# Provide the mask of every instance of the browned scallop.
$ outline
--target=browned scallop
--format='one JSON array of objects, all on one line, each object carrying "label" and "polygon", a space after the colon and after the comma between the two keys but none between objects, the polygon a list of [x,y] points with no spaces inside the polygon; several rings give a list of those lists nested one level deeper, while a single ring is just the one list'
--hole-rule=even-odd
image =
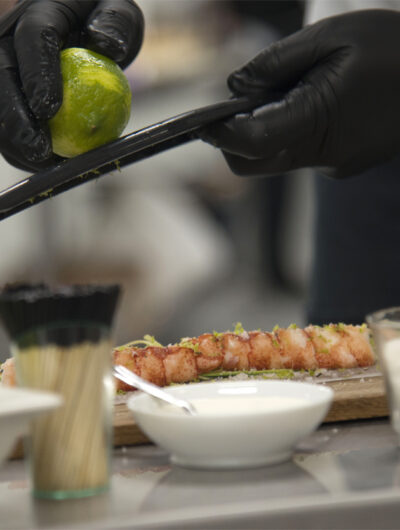
[{"label": "browned scallop", "polygon": [[164,364],[165,352],[165,348],[155,347],[148,347],[137,351],[136,359],[136,373],[146,380],[159,386],[163,386],[167,383]]},{"label": "browned scallop", "polygon": [[166,354],[163,360],[165,371],[166,384],[173,383],[181,383],[191,381],[197,379],[198,373],[193,349],[177,346],[170,346],[166,348]]},{"label": "browned scallop", "polygon": [[[113,352],[113,365],[121,365],[134,372],[140,375],[140,371],[137,365],[137,355],[138,349],[126,347],[122,349],[115,349]],[[133,387],[120,380],[115,378],[116,390],[129,391]]]},{"label": "browned scallop", "polygon": [[225,333],[222,338],[222,346],[224,354],[223,365],[222,365],[225,370],[245,370],[249,369],[249,358],[250,348],[249,339],[233,333]]},{"label": "browned scallop", "polygon": [[340,326],[341,330],[339,331],[346,341],[349,350],[355,358],[358,366],[363,367],[371,366],[375,361],[375,356],[370,341],[370,332],[366,326],[359,326],[348,325],[344,326]]},{"label": "browned scallop", "polygon": [[322,327],[310,325],[311,326],[306,327],[305,331],[309,337],[314,347],[316,360],[319,368],[332,369],[337,368],[336,363],[336,359],[331,353],[330,349],[331,341],[330,336],[326,337]]},{"label": "browned scallop", "polygon": [[201,335],[197,338],[190,339],[191,342],[198,345],[198,350],[195,357],[196,363],[199,373],[206,373],[221,368],[223,360],[222,345],[221,341],[213,334],[207,333]]},{"label": "browned scallop", "polygon": [[345,368],[352,368],[357,366],[357,361],[349,349],[345,339],[337,330],[336,326],[332,325],[327,325],[323,327],[315,326],[308,326],[305,331],[311,338],[314,345],[316,359],[320,368],[334,369]]},{"label": "browned scallop", "polygon": [[290,327],[286,329],[281,328],[276,331],[276,334],[281,347],[281,354],[282,362],[285,368],[289,368],[297,370],[303,369],[308,370],[316,369],[318,366],[313,343],[309,340],[308,336],[303,329]]},{"label": "browned scallop", "polygon": [[283,367],[282,361],[281,359],[279,346],[273,344],[273,337],[270,333],[254,331],[249,333],[250,351],[248,357],[250,367],[259,370],[278,369]]},{"label": "browned scallop", "polygon": [[5,386],[16,386],[16,378],[15,365],[14,358],[8,358],[4,363],[0,365],[1,367],[1,384]]},{"label": "browned scallop", "polygon": [[286,335],[282,332],[286,331],[282,328],[274,330],[271,334],[273,343],[280,357],[281,368],[289,369],[293,369],[293,359],[289,353],[289,349],[286,338]]},{"label": "browned scallop", "polygon": [[323,332],[328,339],[329,348],[333,357],[336,361],[336,368],[352,368],[358,366],[357,360],[349,347],[346,334],[340,332],[337,326],[331,324],[323,327]]}]

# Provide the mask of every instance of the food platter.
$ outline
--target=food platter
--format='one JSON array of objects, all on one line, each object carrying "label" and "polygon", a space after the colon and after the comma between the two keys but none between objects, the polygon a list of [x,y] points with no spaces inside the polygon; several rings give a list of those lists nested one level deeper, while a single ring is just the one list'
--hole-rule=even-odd
[{"label": "food platter", "polygon": [[[285,329],[275,327],[272,333],[257,331],[248,333],[240,328],[232,332],[204,334],[197,338],[183,339],[178,344],[165,347],[155,341],[153,337],[145,336],[143,341],[135,341],[114,350],[113,363],[124,366],[141,377],[159,386],[216,381],[242,381],[246,379],[287,379],[331,387],[334,392],[333,403],[324,421],[335,422],[389,416],[383,379],[370,343],[369,330],[364,326],[330,325],[323,327],[310,326],[304,330],[292,325]],[[132,386],[123,387],[116,385],[117,392],[114,399],[114,445],[119,446],[149,443],[148,439],[135,423],[126,403],[132,395]],[[4,363],[3,382],[13,374]],[[314,364],[309,365],[304,352],[308,353]],[[240,365],[245,359],[249,361],[245,369]],[[261,340],[263,357],[258,347]],[[231,367],[232,359],[239,364]],[[288,359],[293,369],[288,369]]]}]

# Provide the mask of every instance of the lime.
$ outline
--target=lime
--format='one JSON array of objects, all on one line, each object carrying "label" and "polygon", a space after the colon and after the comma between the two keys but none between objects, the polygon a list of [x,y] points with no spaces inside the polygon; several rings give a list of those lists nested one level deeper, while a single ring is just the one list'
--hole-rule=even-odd
[{"label": "lime", "polygon": [[53,152],[63,157],[72,157],[109,142],[119,137],[126,125],[130,116],[131,100],[131,93],[128,81],[119,66],[111,59],[89,50],[81,48],[67,48],[61,52],[61,69],[63,81],[63,102],[57,113],[49,122],[50,131],[52,140]]}]

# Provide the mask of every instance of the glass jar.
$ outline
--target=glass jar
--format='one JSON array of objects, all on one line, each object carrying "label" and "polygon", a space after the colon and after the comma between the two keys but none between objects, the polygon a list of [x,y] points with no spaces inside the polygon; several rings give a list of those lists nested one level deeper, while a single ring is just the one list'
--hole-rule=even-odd
[{"label": "glass jar", "polygon": [[367,315],[366,320],[372,332],[379,363],[383,374],[389,408],[392,427],[398,435],[400,440],[400,307],[393,307],[395,308],[384,309],[371,314]]},{"label": "glass jar", "polygon": [[112,439],[112,414],[114,387],[111,371],[111,324],[119,293],[119,286],[65,286],[51,288],[42,285],[7,288],[0,293],[0,312],[3,322],[11,337],[11,348],[15,363],[17,384],[22,387],[43,390],[60,394],[64,403],[59,409],[33,420],[27,451],[32,474],[34,497],[52,499],[74,498],[93,495],[106,491],[109,487],[110,467],[110,454]]}]

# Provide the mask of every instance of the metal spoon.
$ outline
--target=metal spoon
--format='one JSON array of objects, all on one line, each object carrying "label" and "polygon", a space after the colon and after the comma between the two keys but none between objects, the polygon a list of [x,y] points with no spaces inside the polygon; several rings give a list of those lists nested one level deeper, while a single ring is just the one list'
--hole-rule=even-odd
[{"label": "metal spoon", "polygon": [[137,388],[142,391],[156,398],[183,409],[187,413],[191,415],[197,415],[197,411],[191,403],[185,400],[179,399],[166,392],[159,387],[143,379],[120,364],[113,367],[113,375],[117,378],[126,383]]}]

